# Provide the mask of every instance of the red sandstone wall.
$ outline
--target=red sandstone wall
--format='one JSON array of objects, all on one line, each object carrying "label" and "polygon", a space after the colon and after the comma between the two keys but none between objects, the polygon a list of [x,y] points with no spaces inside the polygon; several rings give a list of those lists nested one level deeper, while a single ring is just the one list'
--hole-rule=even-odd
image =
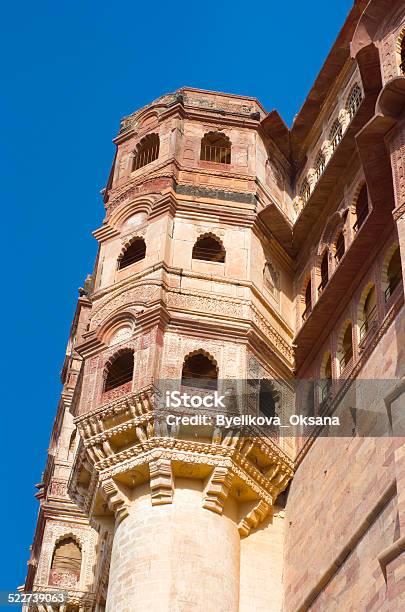
[{"label": "red sandstone wall", "polygon": [[[387,565],[385,577],[377,556],[399,537],[399,527],[403,520],[401,493],[398,499],[395,488],[403,490],[404,469],[398,439],[318,438],[300,466],[292,483],[286,509],[286,533],[284,566],[285,612],[301,610],[403,610],[405,594],[405,582],[403,578],[403,560],[399,556]],[[404,359],[398,359],[405,346],[405,308],[385,335],[361,373],[361,378],[367,379],[403,377],[405,369]],[[398,363],[402,363],[402,369],[398,372]]]}]

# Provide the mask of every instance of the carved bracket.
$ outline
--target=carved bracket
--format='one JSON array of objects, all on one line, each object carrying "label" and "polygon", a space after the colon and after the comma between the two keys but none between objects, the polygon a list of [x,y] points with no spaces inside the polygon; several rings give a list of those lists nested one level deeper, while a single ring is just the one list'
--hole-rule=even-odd
[{"label": "carved bracket", "polygon": [[116,525],[118,525],[122,520],[128,516],[128,509],[129,501],[127,495],[123,492],[123,487],[119,485],[111,478],[101,483],[101,488],[107,501],[109,509],[114,512],[116,519]]},{"label": "carved bracket", "polygon": [[253,507],[251,511],[241,520],[238,526],[238,530],[241,537],[245,537],[248,536],[252,528],[256,528],[269,514],[271,510],[271,506],[267,503],[261,500],[257,505]]},{"label": "carved bracket", "polygon": [[224,504],[228,496],[232,484],[233,476],[229,469],[225,467],[216,467],[213,472],[205,488],[203,499],[203,507],[219,514],[222,514]]},{"label": "carved bracket", "polygon": [[174,486],[171,462],[169,459],[160,458],[149,462],[151,499],[152,505],[172,504]]}]

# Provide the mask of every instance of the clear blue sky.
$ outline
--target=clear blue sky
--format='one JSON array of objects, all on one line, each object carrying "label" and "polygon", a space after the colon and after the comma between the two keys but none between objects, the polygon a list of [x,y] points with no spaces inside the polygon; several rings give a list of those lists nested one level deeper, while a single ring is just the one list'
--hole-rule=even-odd
[{"label": "clear blue sky", "polygon": [[103,204],[98,192],[105,186],[114,152],[111,140],[117,131],[120,118],[163,94],[185,85],[258,97],[267,110],[276,108],[290,126],[351,7],[354,0],[267,2],[216,1],[194,2],[108,2],[103,1],[27,2],[3,4],[0,43],[2,61],[2,174],[1,190],[3,229],[1,244],[2,268],[2,424],[2,494],[1,513],[2,541],[0,589],[13,589],[24,581],[37,512],[34,484],[40,481],[60,390],[59,374],[79,287],[92,269],[97,245],[90,233],[103,222]]}]

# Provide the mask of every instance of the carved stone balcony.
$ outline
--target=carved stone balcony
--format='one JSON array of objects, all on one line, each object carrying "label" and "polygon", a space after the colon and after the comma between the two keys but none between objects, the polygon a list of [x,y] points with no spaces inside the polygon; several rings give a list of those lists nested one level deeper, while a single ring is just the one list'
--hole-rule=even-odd
[{"label": "carved stone balcony", "polygon": [[296,368],[298,372],[307,356],[319,338],[319,330],[327,331],[331,321],[334,321],[339,312],[345,305],[345,301],[350,294],[350,288],[357,274],[361,269],[377,244],[381,243],[382,237],[388,234],[393,226],[392,216],[390,206],[372,209],[354,236],[352,241],[336,266],[327,283],[320,294],[310,313],[295,336],[294,343],[297,347],[295,352]]},{"label": "carved stone balcony", "polygon": [[345,172],[347,161],[355,151],[355,135],[366,122],[372,117],[374,113],[376,97],[373,95],[366,95],[359,107],[351,122],[348,126],[339,144],[334,151],[325,168],[298,217],[295,223],[293,233],[293,249],[296,254],[304,242],[308,233],[309,228],[313,226],[319,217],[320,210],[324,211],[326,203],[339,178]]},{"label": "carved stone balcony", "polygon": [[77,417],[76,422],[81,438],[81,444],[75,459],[69,490],[78,505],[92,517],[113,513],[119,522],[127,516],[133,489],[149,482],[152,505],[172,503],[175,478],[196,478],[205,482],[202,505],[215,512],[222,513],[223,503],[228,495],[236,498],[238,502],[252,502],[248,515],[241,519],[240,530],[245,536],[256,521],[269,514],[278,495],[284,490],[293,474],[293,464],[272,440],[250,428],[243,431],[239,428],[227,429],[212,426],[194,429],[191,433],[186,428],[168,427],[163,409],[159,402],[159,391],[153,386],[109,403],[90,413]]}]

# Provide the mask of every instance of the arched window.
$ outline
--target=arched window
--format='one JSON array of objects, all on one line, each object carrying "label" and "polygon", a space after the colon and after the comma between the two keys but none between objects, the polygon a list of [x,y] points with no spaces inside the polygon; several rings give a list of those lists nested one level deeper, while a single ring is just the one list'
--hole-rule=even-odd
[{"label": "arched window", "polygon": [[49,581],[50,585],[69,587],[75,587],[78,583],[80,579],[81,564],[82,560],[82,555],[80,547],[74,538],[70,537],[66,537],[57,543],[54,549],[51,566]]},{"label": "arched window", "polygon": [[311,311],[312,307],[312,286],[311,279],[309,279],[306,286],[305,293],[304,297],[305,301],[304,303],[305,307],[304,311],[302,315],[302,320],[305,321],[308,317]]},{"label": "arched window", "polygon": [[307,379],[303,379],[299,381],[297,391],[297,396],[299,399],[299,405],[301,414],[305,417],[310,417],[315,415],[315,384],[313,380]]},{"label": "arched window", "polygon": [[360,229],[368,215],[369,211],[368,196],[368,192],[366,184],[364,184],[361,189],[356,202],[356,222],[354,226],[354,231],[356,232]]},{"label": "arched window", "polygon": [[343,232],[341,232],[338,237],[336,241],[335,250],[335,259],[337,263],[339,263],[343,256],[345,252],[345,242]]},{"label": "arched window", "polygon": [[134,365],[134,355],[132,350],[125,350],[117,355],[113,361],[107,366],[107,374],[105,380],[104,391],[106,392],[124,385],[132,381]]},{"label": "arched window", "polygon": [[325,288],[329,280],[328,256],[328,251],[326,251],[323,256],[321,262],[320,270],[321,276],[321,282],[319,286],[318,287],[318,293],[321,294]]},{"label": "arched window", "polygon": [[403,75],[404,73],[405,75],[405,32],[402,38],[400,46],[400,69]]},{"label": "arched window", "polygon": [[264,379],[260,380],[259,393],[259,411],[267,417],[273,418],[277,415],[276,410],[276,405],[273,386],[269,380]]},{"label": "arched window", "polygon": [[201,351],[186,357],[183,365],[181,383],[182,386],[194,387],[204,389],[217,389],[218,371],[215,362]]},{"label": "arched window", "polygon": [[194,245],[192,253],[192,259],[223,263],[225,262],[225,250],[220,240],[212,234],[206,234],[199,237]]},{"label": "arched window", "polygon": [[350,323],[346,328],[343,337],[341,346],[339,362],[340,364],[340,371],[343,371],[351,361],[353,357],[352,329],[352,324]]},{"label": "arched window", "polygon": [[341,141],[343,136],[343,130],[342,125],[339,120],[340,119],[336,119],[332,125],[329,137],[330,144],[332,152],[334,152],[338,145]]},{"label": "arched window", "polygon": [[210,132],[205,134],[201,141],[201,145],[200,160],[224,164],[231,164],[231,143],[229,139],[225,134],[218,132]]},{"label": "arched window", "polygon": [[352,120],[356,113],[362,101],[363,97],[362,92],[358,84],[355,84],[351,90],[349,95],[347,101],[346,107],[349,113],[350,120]]},{"label": "arched window", "polygon": [[76,439],[76,428],[71,434],[69,443],[69,447],[68,451],[69,453],[73,453],[75,451]]},{"label": "arched window", "polygon": [[318,152],[315,162],[315,171],[317,180],[320,180],[319,179],[323,172],[325,168],[325,157],[322,152]]},{"label": "arched window", "polygon": [[263,273],[264,287],[276,298],[278,297],[278,293],[280,284],[280,278],[278,272],[270,261],[267,261],[264,267]]},{"label": "arched window", "polygon": [[376,292],[374,284],[369,290],[364,301],[360,314],[360,341],[364,338],[370,330],[373,324],[376,320],[377,314],[377,307]]},{"label": "arched window", "polygon": [[135,150],[133,160],[132,171],[138,170],[140,168],[150,163],[158,158],[159,154],[159,149],[160,143],[158,134],[154,133],[146,136],[142,139]]},{"label": "arched window", "polygon": [[302,184],[300,190],[299,195],[304,205],[308,202],[310,195],[310,187],[308,181],[305,179]]},{"label": "arched window", "polygon": [[320,383],[320,399],[322,405],[327,402],[331,395],[332,389],[332,365],[331,354],[329,353],[326,360],[323,370],[322,377]]},{"label": "arched window", "polygon": [[388,300],[402,280],[402,270],[400,253],[399,246],[398,246],[393,253],[388,264],[387,273],[387,287],[385,293],[386,302]]},{"label": "arched window", "polygon": [[118,269],[122,269],[127,267],[135,263],[140,261],[145,258],[146,250],[146,246],[145,241],[141,238],[137,238],[129,245],[121,256],[118,261]]}]

